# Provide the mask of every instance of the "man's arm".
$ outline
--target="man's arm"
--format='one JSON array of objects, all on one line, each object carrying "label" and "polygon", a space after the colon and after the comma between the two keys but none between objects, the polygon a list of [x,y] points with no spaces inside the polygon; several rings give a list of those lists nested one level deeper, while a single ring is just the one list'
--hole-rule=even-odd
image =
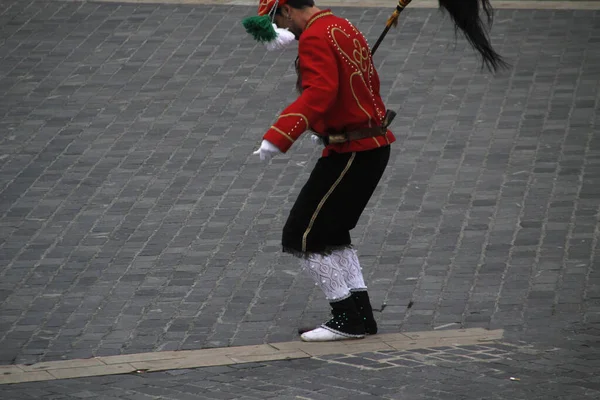
[{"label": "man's arm", "polygon": [[278,147],[282,152],[286,152],[302,133],[309,129],[311,123],[320,119],[333,104],[337,96],[339,83],[337,62],[329,43],[324,39],[313,36],[308,36],[300,39],[299,50],[299,58],[302,82],[302,93],[297,100],[286,108],[272,127],[264,134],[264,139]]}]

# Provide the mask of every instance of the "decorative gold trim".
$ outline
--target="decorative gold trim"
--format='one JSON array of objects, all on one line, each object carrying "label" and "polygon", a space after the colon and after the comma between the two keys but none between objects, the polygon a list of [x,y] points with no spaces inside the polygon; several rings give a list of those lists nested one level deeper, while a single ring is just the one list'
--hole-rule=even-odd
[{"label": "decorative gold trim", "polygon": [[279,133],[286,138],[291,142],[294,143],[295,141],[292,137],[284,132],[280,129],[274,126],[271,126],[271,130],[272,129]]},{"label": "decorative gold trim", "polygon": [[368,127],[372,127],[372,123],[373,117],[369,114],[367,110],[365,110],[357,96],[355,90],[354,91],[353,78],[357,75],[359,75],[364,84],[364,78],[361,73],[362,72],[358,71],[351,74],[349,83],[354,98],[358,106],[366,115],[369,118],[368,123]]},{"label": "decorative gold trim", "polygon": [[258,13],[259,16],[263,16],[267,15],[271,17],[272,17],[272,13],[278,8],[281,2],[281,0],[273,0],[275,1],[267,0],[260,0],[259,4]]},{"label": "decorative gold trim", "polygon": [[325,203],[328,198],[339,184],[351,166],[357,153],[353,152],[346,166],[336,181],[322,199],[318,205],[310,221],[306,231],[303,235],[302,244],[302,251],[306,253],[306,243],[308,235],[312,229],[314,223],[321,209]]},{"label": "decorative gold trim", "polygon": [[[360,71],[360,67],[356,59],[349,56],[342,48],[336,38],[335,33],[337,31],[338,31],[348,39],[350,39],[350,35],[345,32],[341,29],[337,27],[335,27],[330,30],[330,36],[336,46],[343,55],[346,56],[347,60],[351,63]],[[355,39],[352,43],[356,46],[356,44],[357,40]],[[355,53],[357,50],[355,47]]]},{"label": "decorative gold trim", "polygon": [[291,113],[287,114],[281,114],[279,118],[295,116],[300,117],[303,119],[306,125],[306,129],[304,130],[309,130],[310,125],[307,117],[302,114],[298,113]]},{"label": "decorative gold trim", "polygon": [[353,44],[355,48],[353,52],[354,61],[355,61],[362,71],[363,73],[367,72],[370,66],[370,56],[369,49],[361,46],[360,41],[354,37]]},{"label": "decorative gold trim", "polygon": [[306,24],[305,30],[306,30],[317,20],[323,17],[333,15],[333,13],[329,11],[318,15],[312,19],[308,21],[307,26]]},{"label": "decorative gold trim", "polygon": [[[349,83],[354,98],[356,102],[359,107],[366,115],[369,119],[368,123],[370,128],[372,125],[372,120],[374,119],[362,105],[355,92],[353,84],[353,80],[354,76],[359,75],[367,91],[371,92],[368,86],[363,72],[360,64],[358,63],[363,61],[349,56],[342,48],[336,38],[335,33],[337,30],[348,39],[350,39],[350,35],[347,34],[342,30],[336,27],[335,27],[330,30],[330,36],[334,43],[341,53],[346,57],[347,61],[354,65],[357,71],[351,74]],[[361,46],[357,39],[354,39],[353,43],[355,46],[358,44],[358,49],[355,48],[353,54],[356,58],[358,52],[359,56],[363,54]]]},{"label": "decorative gold trim", "polygon": [[269,13],[271,11],[269,10],[267,11],[269,3],[269,0],[261,0],[259,4],[259,8],[258,15],[265,15]]}]

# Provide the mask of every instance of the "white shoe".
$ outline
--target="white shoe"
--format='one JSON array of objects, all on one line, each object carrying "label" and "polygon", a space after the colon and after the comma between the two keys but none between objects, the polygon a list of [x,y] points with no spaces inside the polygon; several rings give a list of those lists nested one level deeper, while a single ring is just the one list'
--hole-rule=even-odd
[{"label": "white shoe", "polygon": [[354,339],[359,339],[364,338],[364,335],[346,335],[339,333],[320,327],[312,330],[304,333],[300,336],[302,340],[308,342],[322,342],[343,340]]}]

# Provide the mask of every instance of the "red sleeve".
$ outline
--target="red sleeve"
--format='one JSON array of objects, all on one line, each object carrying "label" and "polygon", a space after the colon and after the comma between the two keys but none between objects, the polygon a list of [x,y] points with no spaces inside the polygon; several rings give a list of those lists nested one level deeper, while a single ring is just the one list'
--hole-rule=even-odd
[{"label": "red sleeve", "polygon": [[338,77],[337,62],[332,49],[325,39],[314,36],[308,36],[301,39],[299,45],[299,61],[301,70],[302,86],[302,93],[297,100],[285,109],[274,124],[266,133],[263,138],[278,147],[282,152],[286,152],[302,133],[309,129],[311,123],[321,118],[333,104],[337,96],[339,81]]}]

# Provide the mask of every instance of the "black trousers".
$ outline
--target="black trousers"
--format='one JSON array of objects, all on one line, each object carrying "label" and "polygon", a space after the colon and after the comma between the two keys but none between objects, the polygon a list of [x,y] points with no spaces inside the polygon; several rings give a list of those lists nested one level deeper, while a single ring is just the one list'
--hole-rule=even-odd
[{"label": "black trousers", "polygon": [[283,251],[304,258],[311,254],[327,255],[335,250],[352,247],[350,231],[355,227],[381,178],[389,161],[390,153],[390,145],[372,150],[352,153],[334,153],[319,159],[292,208],[283,230],[282,241]]}]

